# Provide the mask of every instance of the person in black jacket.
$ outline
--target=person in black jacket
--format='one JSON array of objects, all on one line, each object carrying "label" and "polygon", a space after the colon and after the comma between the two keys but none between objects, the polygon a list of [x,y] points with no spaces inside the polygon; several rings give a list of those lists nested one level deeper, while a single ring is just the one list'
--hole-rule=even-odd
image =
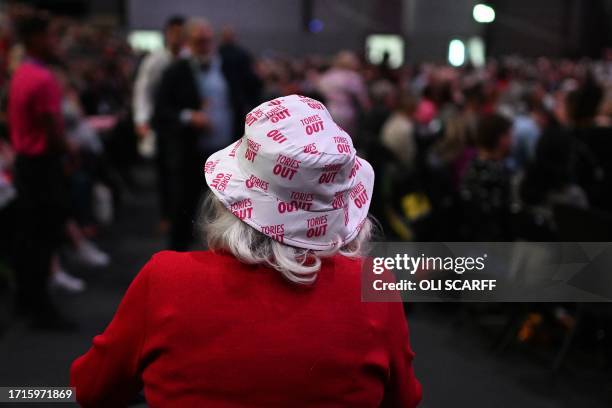
[{"label": "person in black jacket", "polygon": [[595,120],[605,92],[595,81],[592,75],[588,75],[583,85],[567,95],[565,102],[569,118],[568,134],[565,141],[560,138],[556,143],[564,143],[571,146],[571,154],[569,162],[574,180],[587,194],[590,206],[608,212],[612,212],[612,162],[610,158],[612,151],[612,127],[599,125]]},{"label": "person in black jacket", "polygon": [[170,248],[174,250],[187,250],[193,239],[193,221],[201,189],[204,185],[202,165],[209,155],[242,136],[243,118],[258,100],[258,87],[246,81],[257,81],[255,74],[244,72],[252,69],[248,64],[237,65],[237,61],[224,59],[217,51],[214,44],[214,33],[210,25],[204,19],[191,19],[186,28],[188,55],[172,63],[163,74],[156,97],[155,110],[153,121],[157,134],[164,136],[158,139],[158,153],[164,164],[164,174],[160,177],[167,177],[169,210],[170,214]]},{"label": "person in black jacket", "polygon": [[[247,106],[248,108],[246,113],[263,101],[261,93],[262,91],[263,83],[252,68],[253,64],[253,59],[250,53],[238,43],[234,29],[230,26],[225,26],[222,30],[220,43],[218,52],[227,70],[226,75],[231,78],[238,80],[242,87],[241,89],[235,88],[231,89],[237,93],[234,97],[239,106]],[[239,118],[240,120],[234,125],[239,126],[243,126],[243,118]]]}]

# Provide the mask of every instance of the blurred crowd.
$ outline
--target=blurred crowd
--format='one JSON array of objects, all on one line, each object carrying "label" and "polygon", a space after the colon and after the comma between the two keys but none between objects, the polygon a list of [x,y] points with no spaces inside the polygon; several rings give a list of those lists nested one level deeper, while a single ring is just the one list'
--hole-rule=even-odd
[{"label": "blurred crowd", "polygon": [[[244,48],[230,26],[217,31],[205,19],[172,16],[162,28],[166,47],[147,53],[131,48],[117,26],[93,24],[15,6],[0,17],[0,220],[0,270],[14,270],[24,312],[46,317],[37,324],[68,325],[62,318],[49,319],[50,300],[31,302],[52,286],[71,291],[83,291],[86,283],[64,270],[61,259],[70,255],[91,266],[106,266],[112,259],[93,243],[99,229],[120,214],[122,198],[136,187],[131,168],[145,159],[155,163],[159,194],[159,230],[168,235],[167,248],[186,250],[194,243],[193,222],[203,183],[202,164],[209,154],[239,138],[248,112],[263,101],[289,94],[300,94],[324,102],[333,117],[352,137],[354,145],[376,170],[376,185],[371,211],[383,226],[387,239],[429,241],[611,241],[612,222],[612,54],[597,60],[524,59],[517,56],[490,60],[483,66],[450,67],[442,63],[408,63],[394,70],[386,58],[379,64],[368,63],[360,52],[342,51],[334,56],[253,55]],[[44,151],[27,150],[16,130],[15,92],[39,92],[35,89],[19,87],[20,69],[27,68],[50,73],[45,86],[58,86],[58,107],[48,111],[57,116],[54,131],[61,147],[53,151],[50,138]],[[31,175],[58,171],[53,192]],[[59,224],[55,234],[36,234],[48,223]],[[49,192],[43,197],[32,193],[32,188]],[[39,156],[52,157],[51,162],[39,163]],[[60,195],[56,203],[49,203],[48,197]]]},{"label": "blurred crowd", "polygon": [[[0,221],[2,231],[0,239],[0,268],[3,278],[10,275],[17,294],[17,312],[31,319],[34,325],[43,328],[68,328],[74,325],[59,314],[49,296],[49,291],[59,289],[71,292],[82,292],[87,285],[83,280],[69,273],[63,266],[67,258],[90,267],[106,267],[110,262],[110,256],[98,248],[94,242],[100,226],[110,223],[123,193],[130,179],[126,172],[136,153],[130,150],[129,131],[132,127],[129,109],[130,78],[134,57],[126,43],[105,26],[92,27],[67,18],[55,16],[15,3],[6,8],[0,19]],[[4,301],[13,297],[3,296]]]},{"label": "blurred crowd", "polygon": [[[610,236],[609,213],[612,209],[610,153],[612,146],[610,119],[610,61],[558,61],[542,58],[532,61],[516,58],[506,58],[480,67],[449,68],[445,66],[427,65],[402,70],[390,78],[376,78],[368,85],[372,108],[362,115],[356,139],[377,167],[379,202],[386,206],[377,210],[379,216],[399,238],[444,241],[510,241],[517,240],[550,241],[561,240],[606,241]],[[586,223],[593,224],[597,228],[585,230]]]},{"label": "blurred crowd", "polygon": [[555,60],[543,57],[533,60],[511,57],[490,60],[482,67],[467,66],[456,68],[434,63],[410,64],[392,70],[384,61],[378,65],[369,64],[354,53],[344,51],[332,58],[308,57],[298,59],[275,57],[257,59],[257,70],[263,81],[263,99],[291,93],[302,93],[324,102],[337,122],[351,134],[355,145],[376,168],[377,184],[373,212],[385,227],[387,238],[407,240],[468,241],[557,240],[592,241],[609,239],[612,208],[612,169],[609,158],[612,151],[612,60],[609,55],[601,60]]}]

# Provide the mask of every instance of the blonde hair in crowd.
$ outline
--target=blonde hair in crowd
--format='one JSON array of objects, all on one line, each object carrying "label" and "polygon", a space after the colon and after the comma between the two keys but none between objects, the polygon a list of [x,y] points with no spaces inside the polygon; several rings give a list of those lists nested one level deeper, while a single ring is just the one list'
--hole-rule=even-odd
[{"label": "blonde hair in crowd", "polygon": [[362,257],[366,254],[370,240],[376,227],[375,221],[369,217],[364,222],[357,236],[350,242],[342,246],[340,245],[330,250],[314,250],[294,247],[278,242],[258,231],[242,221],[223,206],[213,193],[208,192],[204,200],[200,214],[200,228],[204,232],[209,250],[226,250],[242,262],[249,264],[264,264],[278,271],[289,281],[299,284],[311,284],[315,282],[322,263],[322,258],[329,257],[338,254],[352,258]]}]

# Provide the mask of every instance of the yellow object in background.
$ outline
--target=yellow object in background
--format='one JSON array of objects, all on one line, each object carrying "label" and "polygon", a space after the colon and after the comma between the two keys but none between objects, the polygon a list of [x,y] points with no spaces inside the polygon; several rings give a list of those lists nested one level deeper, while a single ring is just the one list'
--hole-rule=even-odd
[{"label": "yellow object in background", "polygon": [[425,194],[418,192],[405,195],[401,200],[401,206],[405,217],[410,221],[414,221],[424,216],[429,214],[431,210],[431,206],[430,202],[428,198]]}]

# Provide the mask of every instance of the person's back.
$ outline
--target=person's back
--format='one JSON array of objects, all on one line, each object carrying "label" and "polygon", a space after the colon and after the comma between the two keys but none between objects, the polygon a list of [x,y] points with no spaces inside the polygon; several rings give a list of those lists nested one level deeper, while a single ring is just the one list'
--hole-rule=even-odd
[{"label": "person's back", "polygon": [[[94,339],[94,354],[76,361],[72,369],[79,400],[86,406],[118,406],[142,385],[135,379],[141,376],[147,401],[150,407],[168,407],[317,406],[378,407],[384,400],[391,406],[414,406],[420,397],[420,387],[415,379],[410,364],[412,357],[401,303],[360,303],[360,262],[339,256],[324,260],[317,282],[313,287],[295,286],[269,267],[244,265],[230,255],[203,251],[187,253],[161,252],[146,265],[130,288],[111,325],[104,334]],[[131,362],[127,372],[125,361]],[[114,348],[120,341],[122,348]]]},{"label": "person's back", "polygon": [[150,407],[247,407],[415,406],[421,398],[421,388],[414,375],[406,320],[399,295],[392,300],[398,303],[363,303],[361,293],[361,265],[375,226],[368,216],[370,198],[373,194],[374,172],[369,162],[357,156],[349,135],[340,129],[321,102],[298,95],[290,95],[261,104],[246,116],[244,137],[210,156],[202,166],[209,191],[202,207],[201,228],[211,252],[162,252],[152,259],[134,281],[105,333],[95,339],[93,348],[73,364],[70,383],[76,387],[77,401],[86,406],[122,406],[143,386]]},{"label": "person's back", "polygon": [[593,127],[577,128],[570,130],[571,136],[576,138],[571,142],[574,147],[574,157],[572,163],[577,180],[585,189],[593,206],[609,212],[612,211],[612,165],[610,159],[612,152],[612,128],[592,126]]},{"label": "person's back", "polygon": [[506,118],[498,114],[492,114],[482,117],[478,125],[476,141],[478,154],[468,165],[460,185],[463,230],[462,234],[464,239],[479,241],[504,241],[511,239],[510,222],[511,190],[510,183],[510,173],[506,165],[505,160],[510,150],[511,142],[511,129],[512,123]]},{"label": "person's back", "polygon": [[342,51],[337,56],[333,67],[323,73],[319,79],[317,87],[320,92],[324,95],[327,106],[335,121],[350,134],[357,133],[357,120],[360,110],[365,109],[368,104],[368,99],[367,90],[363,78],[357,71],[360,63],[352,52]]}]

